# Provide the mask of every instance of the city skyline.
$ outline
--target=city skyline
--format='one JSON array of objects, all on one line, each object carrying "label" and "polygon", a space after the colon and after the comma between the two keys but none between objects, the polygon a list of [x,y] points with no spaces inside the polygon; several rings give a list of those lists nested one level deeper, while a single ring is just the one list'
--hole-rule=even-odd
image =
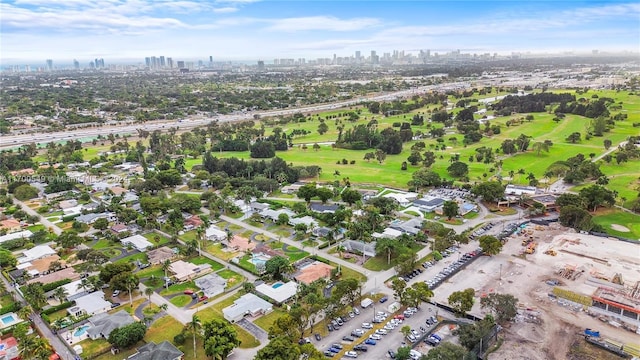
[{"label": "city skyline", "polygon": [[72,63],[76,58],[84,65],[98,58],[104,58],[111,62],[128,61],[143,62],[145,58],[154,54],[189,60],[209,60],[210,55],[217,61],[240,61],[265,60],[270,63],[274,58],[324,58],[334,56],[352,56],[359,50],[365,58],[373,49],[378,55],[395,50],[414,52],[429,49],[433,52],[445,53],[459,49],[465,53],[553,52],[628,51],[637,51],[640,38],[640,4],[620,1],[580,2],[486,2],[482,1],[368,2],[294,2],[241,0],[195,1],[148,1],[110,0],[95,3],[79,0],[56,1],[50,0],[13,0],[0,3],[2,41],[0,55],[1,65],[20,64],[45,64],[45,59],[55,59],[60,63]]}]

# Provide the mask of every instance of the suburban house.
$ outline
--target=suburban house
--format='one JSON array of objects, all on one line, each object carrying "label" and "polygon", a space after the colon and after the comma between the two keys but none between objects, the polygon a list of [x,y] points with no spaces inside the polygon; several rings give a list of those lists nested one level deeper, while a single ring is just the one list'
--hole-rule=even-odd
[{"label": "suburban house", "polygon": [[111,309],[111,302],[104,300],[104,293],[101,291],[97,291],[75,299],[76,305],[66,310],[72,316],[78,317],[84,315],[94,315],[104,313]]},{"label": "suburban house", "polygon": [[55,282],[66,279],[76,280],[80,278],[80,274],[77,273],[73,267],[69,267],[64,269],[41,276],[30,279],[27,283],[39,282],[43,284],[47,284]]},{"label": "suburban house", "polygon": [[235,234],[230,240],[223,240],[222,243],[224,245],[229,249],[235,251],[251,251],[256,248],[256,243],[252,242],[248,239]]},{"label": "suburban house", "polygon": [[91,225],[92,224],[97,220],[103,218],[107,219],[110,222],[116,221],[117,218],[114,213],[110,213],[104,212],[102,213],[94,213],[84,214],[79,216],[75,218],[76,221],[87,224]]},{"label": "suburban house", "polygon": [[5,230],[8,232],[6,233],[11,233],[20,231],[21,227],[21,222],[15,219],[6,219],[4,220],[0,221],[0,230]]},{"label": "suburban house", "polygon": [[423,220],[420,218],[414,218],[404,222],[396,224],[392,224],[390,227],[393,229],[398,230],[406,234],[415,235],[421,231]]},{"label": "suburban house", "polygon": [[119,234],[124,233],[129,231],[129,230],[128,226],[124,224],[119,223],[112,226],[111,226],[110,230],[115,234]]},{"label": "suburban house", "polygon": [[189,231],[193,229],[197,228],[202,225],[203,225],[203,221],[200,217],[196,215],[192,215],[183,221],[184,229],[185,231]]},{"label": "suburban house", "polygon": [[334,231],[330,228],[324,227],[317,227],[312,230],[312,235],[316,237],[320,237],[325,238],[333,231],[333,239],[335,240],[339,240],[343,238],[344,236],[344,232],[342,231]]},{"label": "suburban house", "polygon": [[70,199],[66,200],[63,200],[58,203],[58,207],[62,210],[68,209],[71,208],[78,206],[78,201],[75,199]]},{"label": "suburban house", "polygon": [[259,213],[260,212],[264,210],[269,208],[269,204],[268,204],[257,202],[254,201],[249,204],[251,211]]},{"label": "suburban house", "polygon": [[23,238],[28,238],[34,234],[29,230],[22,230],[24,231],[15,232],[0,236],[0,243],[2,243],[11,240]]},{"label": "suburban house", "polygon": [[252,293],[248,293],[235,300],[233,304],[227,307],[222,310],[225,319],[232,323],[236,322],[248,315],[253,317],[266,314],[273,310],[273,305]]},{"label": "suburban house", "polygon": [[373,257],[377,254],[375,250],[376,242],[374,241],[369,243],[365,243],[361,241],[353,240],[346,240],[341,243],[344,248],[345,248],[347,252],[354,253],[364,254],[366,256]]},{"label": "suburban house", "polygon": [[35,260],[45,257],[57,254],[55,250],[53,250],[50,246],[46,245],[39,245],[27,250],[22,253],[23,256],[17,259],[19,264],[21,264]]},{"label": "suburban house", "polygon": [[224,231],[220,229],[216,226],[214,225],[210,225],[205,231],[205,236],[207,240],[214,241],[222,241],[226,239],[227,237],[227,232]]},{"label": "suburban house", "polygon": [[307,226],[307,232],[311,232],[314,228],[318,226],[317,222],[313,217],[309,216],[302,216],[304,217],[296,218],[290,217],[289,222],[290,225],[294,226],[298,224],[303,224]]},{"label": "suburban house", "polygon": [[190,280],[198,276],[208,273],[212,271],[210,264],[204,264],[198,265],[180,260],[178,260],[170,265],[169,271],[173,273],[175,278],[180,282]]},{"label": "suburban house", "polygon": [[157,264],[161,264],[168,260],[172,259],[176,255],[173,250],[165,246],[147,252],[148,262],[153,265]]},{"label": "suburban house", "polygon": [[309,209],[314,212],[321,213],[334,213],[339,207],[339,205],[335,204],[324,204],[315,202],[311,202],[309,206]]},{"label": "suburban house", "polygon": [[[80,286],[81,280],[77,280],[70,283],[61,286],[65,291],[67,295],[67,301],[72,301],[82,297],[89,294],[88,291]],[[51,295],[55,290],[50,291]]]},{"label": "suburban house", "polygon": [[195,279],[194,283],[202,290],[204,295],[210,298],[223,293],[227,285],[227,280],[223,278],[216,274],[211,273],[206,275],[199,278]]},{"label": "suburban house", "polygon": [[416,199],[418,194],[414,193],[410,192],[411,193],[404,193],[393,192],[382,195],[384,196],[382,197],[394,199],[400,206],[405,207],[410,205],[412,201]]},{"label": "suburban house", "polygon": [[107,192],[111,192],[112,194],[116,196],[120,196],[127,192],[127,189],[124,188],[120,186],[112,186],[114,187],[110,187]]},{"label": "suburban house", "polygon": [[128,191],[122,195],[122,198],[121,203],[126,203],[126,204],[135,202],[139,201],[139,196],[130,191]]},{"label": "suburban house", "polygon": [[147,248],[151,247],[154,245],[152,243],[147,240],[144,236],[140,235],[135,235],[128,237],[121,240],[121,242],[124,246],[128,246],[130,245],[134,247],[137,251],[143,252],[147,250]]},{"label": "suburban house", "polygon": [[180,360],[185,354],[177,348],[172,344],[166,340],[158,344],[154,343],[156,342],[151,341],[137,349],[136,353],[128,357],[127,360]]},{"label": "suburban house", "polygon": [[285,186],[281,188],[281,192],[284,194],[293,194],[297,192],[301,187],[305,185],[306,184],[301,182],[297,182],[290,185],[286,186]]},{"label": "suburban house", "polygon": [[278,304],[284,303],[296,295],[297,291],[298,283],[291,281],[286,283],[281,282],[277,282],[273,284],[269,284],[263,283],[257,286],[256,287],[256,292],[270,299],[274,302]]},{"label": "suburban house", "polygon": [[413,201],[413,205],[417,207],[422,211],[427,212],[433,212],[444,204],[445,201],[446,200],[438,197],[424,197],[426,198],[418,199]]},{"label": "suburban house", "polygon": [[280,214],[286,214],[290,219],[296,216],[297,214],[290,210],[286,209],[270,210],[272,209],[266,209],[260,212],[260,216],[264,219],[269,219],[275,222],[277,221]]},{"label": "suburban house", "polygon": [[134,318],[125,311],[121,310],[113,314],[103,313],[95,315],[88,320],[92,326],[87,329],[88,336],[93,340],[103,338],[108,339],[111,332],[115,329],[135,322]]},{"label": "suburban house", "polygon": [[363,200],[368,200],[376,196],[378,192],[377,190],[365,189],[356,189],[361,195]]},{"label": "suburban house", "polygon": [[401,236],[404,232],[389,227],[387,229],[386,227],[382,233],[375,232],[371,234],[372,238],[376,239],[385,238],[396,239]]},{"label": "suburban house", "polygon": [[331,273],[334,268],[333,266],[317,261],[315,261],[309,264],[306,264],[299,268],[297,272],[294,275],[295,280],[300,283],[303,283],[308,285],[319,279],[330,279]]},{"label": "suburban house", "polygon": [[19,351],[18,343],[14,336],[13,336],[0,340],[0,360],[9,360],[18,359],[20,354],[20,349]]},{"label": "suburban house", "polygon": [[15,268],[27,270],[30,275],[35,276],[42,274],[46,274],[50,272],[50,268],[52,263],[56,262],[56,261],[60,263],[61,267],[66,267],[66,262],[60,258],[61,257],[56,254],[43,257],[33,260],[19,264]]}]

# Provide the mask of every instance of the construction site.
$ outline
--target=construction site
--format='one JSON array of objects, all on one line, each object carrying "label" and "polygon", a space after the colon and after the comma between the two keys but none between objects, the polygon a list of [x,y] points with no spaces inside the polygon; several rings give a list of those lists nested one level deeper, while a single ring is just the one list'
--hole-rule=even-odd
[{"label": "construction site", "polygon": [[[609,354],[603,349],[605,355],[598,353],[595,346],[585,341],[585,328],[600,330],[599,342],[616,344],[630,356],[640,357],[638,350],[640,342],[640,244],[577,233],[556,223],[547,226],[529,224],[507,238],[501,253],[495,256],[479,259],[459,274],[438,288],[435,298],[445,301],[451,292],[472,288],[476,291],[476,302],[471,312],[479,317],[487,314],[487,310],[481,308],[479,299],[492,292],[512,294],[519,299],[519,311],[515,322],[504,328],[505,341],[497,351],[491,354],[491,359],[607,359]],[[593,350],[597,355],[586,355],[580,350],[578,354],[570,354],[575,348]],[[621,358],[611,352],[612,359]]]}]

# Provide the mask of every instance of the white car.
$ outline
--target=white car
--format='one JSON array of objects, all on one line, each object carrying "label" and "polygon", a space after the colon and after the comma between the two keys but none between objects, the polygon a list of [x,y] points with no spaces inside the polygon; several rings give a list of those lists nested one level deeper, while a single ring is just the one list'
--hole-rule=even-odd
[{"label": "white car", "polygon": [[394,329],[394,327],[390,324],[386,324],[384,327],[384,329],[390,331]]},{"label": "white car", "polygon": [[374,326],[370,323],[365,323],[367,322],[363,323],[362,324],[362,328],[367,329],[372,329],[373,327]]},{"label": "white car", "polygon": [[345,354],[346,357],[352,358],[356,358],[358,357],[358,353],[354,351],[347,351]]},{"label": "white car", "polygon": [[382,336],[377,334],[373,334],[369,336],[370,339],[377,340],[381,340],[382,338]]},{"label": "white car", "polygon": [[385,330],[383,329],[379,329],[375,331],[375,334],[382,335],[386,335],[389,333]]}]

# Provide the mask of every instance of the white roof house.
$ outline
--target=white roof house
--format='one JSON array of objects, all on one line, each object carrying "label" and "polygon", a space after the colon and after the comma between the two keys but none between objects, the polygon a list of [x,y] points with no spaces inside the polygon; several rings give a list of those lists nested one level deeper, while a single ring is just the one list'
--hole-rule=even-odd
[{"label": "white roof house", "polygon": [[383,195],[383,197],[388,198],[394,199],[398,202],[400,206],[406,206],[410,205],[411,201],[415,200],[417,196],[417,194],[413,193],[399,193],[394,192]]},{"label": "white roof house", "polygon": [[177,261],[171,264],[169,270],[173,273],[175,278],[179,281],[183,281],[194,278],[199,275],[207,273],[211,271],[211,264],[204,264],[198,265],[180,260]]},{"label": "white roof house", "polygon": [[67,301],[71,301],[79,298],[84,296],[88,294],[86,290],[79,286],[81,282],[81,280],[77,280],[70,283],[60,286],[66,291],[67,295]]},{"label": "white roof house", "polygon": [[194,280],[195,285],[199,287],[203,292],[204,295],[211,298],[224,292],[224,290],[227,285],[227,280],[223,278],[216,274],[208,274],[202,277],[201,277]]},{"label": "white roof house", "polygon": [[83,205],[75,205],[77,206],[70,207],[63,209],[63,212],[65,216],[80,215],[83,208]]},{"label": "white roof house", "polygon": [[23,257],[19,258],[18,261],[20,264],[28,262],[48,256],[56,254],[56,252],[50,246],[46,245],[39,245],[23,252]]},{"label": "white roof house", "polygon": [[227,307],[222,310],[225,319],[233,323],[240,320],[246,315],[255,316],[262,314],[265,314],[272,311],[272,304],[251,293],[249,293],[242,296],[238,299],[234,301],[234,304]]},{"label": "white roof house", "polygon": [[310,216],[303,216],[305,217],[295,218],[290,218],[289,223],[294,226],[298,224],[302,224],[306,225],[308,229],[307,232],[309,232],[313,230],[313,228],[317,227],[318,225],[317,221],[313,218]]},{"label": "white roof house", "polygon": [[29,230],[24,230],[22,231],[16,232],[0,236],[0,243],[2,243],[11,240],[23,238],[27,238],[33,235],[33,233]]},{"label": "white roof house", "polygon": [[214,225],[211,225],[206,229],[205,234],[207,240],[216,241],[222,241],[226,239],[227,237],[227,233]]},{"label": "white roof house", "polygon": [[385,228],[383,232],[381,233],[377,233],[377,232],[372,234],[372,237],[376,239],[382,238],[386,238],[395,239],[399,237],[403,234],[403,232],[395,229],[389,228]]},{"label": "white roof house", "polygon": [[111,302],[104,300],[104,293],[101,291],[97,291],[75,299],[76,306],[72,307],[67,310],[70,315],[74,316],[89,315],[93,315],[103,313],[108,311],[111,307]]},{"label": "white roof house", "polygon": [[256,287],[256,291],[262,295],[267,297],[271,299],[277,303],[283,303],[291,298],[296,295],[298,285],[295,281],[291,281],[286,283],[278,282],[270,285],[265,283],[261,284]]},{"label": "white roof house", "polygon": [[144,252],[148,248],[153,246],[153,244],[147,240],[144,236],[140,235],[135,235],[128,237],[121,240],[121,243],[126,246],[131,245],[139,251]]},{"label": "white roof house", "polygon": [[537,190],[536,187],[532,186],[522,186],[510,184],[506,186],[505,191],[505,195],[514,195],[518,196],[523,195],[535,195]]}]

